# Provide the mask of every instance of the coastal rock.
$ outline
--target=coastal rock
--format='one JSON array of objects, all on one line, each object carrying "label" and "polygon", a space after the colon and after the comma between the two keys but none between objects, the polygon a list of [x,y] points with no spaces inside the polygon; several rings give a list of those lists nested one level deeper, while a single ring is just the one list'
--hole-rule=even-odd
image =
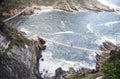
[{"label": "coastal rock", "polygon": [[69,74],[74,74],[75,72],[74,68],[70,67],[69,70]]},{"label": "coastal rock", "polygon": [[[32,41],[27,39],[15,29],[12,28],[6,25],[2,22],[0,22],[0,72],[1,70],[0,74],[0,78],[5,79],[42,79],[41,74],[39,72],[39,60],[42,56],[41,53],[44,48],[45,50],[45,45],[44,47],[45,41],[43,39],[37,38],[40,40],[32,40]],[[35,43],[36,42],[38,43]]]},{"label": "coastal rock", "polygon": [[[65,10],[65,11],[73,12],[73,6],[71,6],[69,3],[66,2],[57,2],[54,4],[53,8],[55,8],[55,9]],[[72,7],[72,8],[71,8]]]},{"label": "coastal rock", "polygon": [[32,15],[34,11],[33,7],[27,7],[26,10],[21,14],[26,15]]},{"label": "coastal rock", "polygon": [[66,72],[60,67],[61,68],[57,68],[55,71],[55,79],[65,79],[64,76]]},{"label": "coastal rock", "polygon": [[95,11],[95,12],[106,11],[112,12],[116,10],[109,8],[111,7],[106,6],[99,2],[95,0],[75,0],[77,1],[71,0],[66,0],[64,1],[56,1],[53,6],[53,8],[58,9],[59,9],[71,12],[76,11],[78,11],[80,9],[85,9]]},{"label": "coastal rock", "polygon": [[10,15],[10,14],[6,12],[2,12],[1,16],[5,17],[9,17]]},{"label": "coastal rock", "polygon": [[100,45],[100,50],[105,51],[109,51],[114,50],[118,47],[117,46],[109,41],[105,41],[105,43],[104,41],[102,45]]},{"label": "coastal rock", "polygon": [[[100,71],[102,67],[102,66],[110,57],[109,53],[110,55],[110,51],[118,49],[117,48],[117,46],[111,42],[110,41],[106,41],[101,44],[103,45],[100,45],[100,50],[103,51],[99,56],[97,53],[96,58],[96,71]],[[106,53],[106,51],[107,51],[107,52]],[[108,53],[108,51],[109,51],[109,52]]]},{"label": "coastal rock", "polygon": [[14,16],[15,14],[14,10],[12,10],[14,9],[10,10],[10,16]]}]

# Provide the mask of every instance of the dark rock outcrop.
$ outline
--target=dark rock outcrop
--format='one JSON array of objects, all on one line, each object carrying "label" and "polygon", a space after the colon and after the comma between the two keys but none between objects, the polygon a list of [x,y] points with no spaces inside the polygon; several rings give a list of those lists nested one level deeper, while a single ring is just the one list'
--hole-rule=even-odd
[{"label": "dark rock outcrop", "polygon": [[5,25],[4,23],[0,22],[0,78],[5,79],[42,79],[40,74],[39,71],[39,58],[41,58],[41,54],[42,50],[46,49],[45,48],[44,43],[45,45],[45,41],[43,39],[39,38],[36,40],[32,40],[32,41],[27,39],[22,35],[17,30],[12,28]]},{"label": "dark rock outcrop", "polygon": [[110,57],[109,53],[110,55],[110,51],[114,50],[112,51],[117,50],[118,46],[109,41],[106,41],[101,44],[103,45],[100,45],[100,50],[104,51],[99,55],[97,53],[96,58],[96,62],[97,60],[96,65],[96,69],[97,71],[101,71],[102,66]]},{"label": "dark rock outcrop", "polygon": [[55,74],[55,79],[64,79],[64,76],[66,72],[60,67],[61,68],[56,69]]},{"label": "dark rock outcrop", "polygon": [[99,50],[105,51],[109,51],[114,50],[118,47],[116,45],[108,41],[104,41],[106,42],[103,42],[102,46],[101,44],[99,48],[101,49]]}]

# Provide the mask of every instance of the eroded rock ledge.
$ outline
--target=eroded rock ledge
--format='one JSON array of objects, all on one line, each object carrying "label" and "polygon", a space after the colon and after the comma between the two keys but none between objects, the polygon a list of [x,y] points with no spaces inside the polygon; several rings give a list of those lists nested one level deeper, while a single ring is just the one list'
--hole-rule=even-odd
[{"label": "eroded rock ledge", "polygon": [[45,45],[45,41],[43,39],[39,38],[38,38],[35,40],[29,40],[25,38],[22,34],[15,29],[12,28],[6,25],[2,22],[0,20],[0,78],[5,79],[41,79],[41,76],[39,72],[39,59],[42,55],[41,54],[42,50],[46,49],[45,48],[44,43]]}]

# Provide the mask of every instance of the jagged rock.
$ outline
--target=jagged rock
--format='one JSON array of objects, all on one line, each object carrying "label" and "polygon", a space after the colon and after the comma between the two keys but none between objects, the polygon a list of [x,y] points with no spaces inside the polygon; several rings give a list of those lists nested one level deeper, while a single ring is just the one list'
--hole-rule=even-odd
[{"label": "jagged rock", "polygon": [[64,76],[66,72],[60,67],[61,68],[57,68],[55,71],[55,79],[65,79]]},{"label": "jagged rock", "polygon": [[103,45],[100,46],[100,49],[103,51],[109,51],[114,50],[118,47],[116,45],[108,41],[103,42]]},{"label": "jagged rock", "polygon": [[104,51],[99,55],[97,53],[96,58],[97,61],[96,62],[96,71],[101,71],[102,65],[110,58],[110,54],[109,56],[110,52],[105,52],[107,51],[116,50],[117,46],[114,44],[108,41],[105,41],[105,43],[104,41],[102,45],[100,45],[100,50]]},{"label": "jagged rock", "polygon": [[74,74],[75,72],[74,68],[70,67],[69,70],[69,74]]},{"label": "jagged rock", "polygon": [[43,46],[44,43],[45,45],[45,41],[42,39],[38,37],[36,37],[38,38],[34,40],[34,43],[37,48],[41,50],[45,50],[46,46]]},{"label": "jagged rock", "polygon": [[66,11],[73,12],[74,10],[78,11],[80,9],[85,9],[94,11],[98,12],[103,11],[107,11],[112,12],[116,10],[110,8],[107,6],[106,6],[99,2],[95,0],[80,0],[82,1],[78,0],[74,1],[75,0],[66,0],[64,1],[56,1],[53,6],[53,8],[58,9],[65,10]]}]

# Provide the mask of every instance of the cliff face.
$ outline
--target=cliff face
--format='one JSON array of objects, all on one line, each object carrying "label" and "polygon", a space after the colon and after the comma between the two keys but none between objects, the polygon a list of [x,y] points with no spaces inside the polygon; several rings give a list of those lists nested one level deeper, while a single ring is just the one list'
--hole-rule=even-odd
[{"label": "cliff face", "polygon": [[96,0],[64,0],[62,1],[56,1],[53,6],[55,9],[60,9],[72,12],[72,11],[76,10],[77,11],[80,9],[85,9],[99,12],[100,11],[114,11],[114,10],[109,8],[109,7],[102,4]]},{"label": "cliff face", "polygon": [[[110,8],[110,7],[104,5],[98,1],[96,0],[18,0],[20,1],[16,0],[6,0],[2,2],[0,6],[0,15],[7,16],[12,16],[21,11],[21,9],[25,8],[27,6],[37,5],[40,6],[42,5],[47,6],[53,6],[54,9],[58,9],[67,11],[71,12],[85,9],[99,12],[100,11],[108,11],[112,12],[115,10]],[[33,13],[33,10],[29,10],[28,12],[28,9],[25,13],[27,12],[27,14],[29,14]],[[117,9],[118,11],[120,10],[118,9]]]},{"label": "cliff face", "polygon": [[40,77],[39,68],[39,58],[41,57],[41,53],[45,48],[44,43],[46,42],[39,38],[38,38],[35,40],[30,41],[30,40],[27,39],[19,32],[17,30],[5,25],[4,23],[0,22],[0,78],[3,79],[37,79],[42,77]]}]

